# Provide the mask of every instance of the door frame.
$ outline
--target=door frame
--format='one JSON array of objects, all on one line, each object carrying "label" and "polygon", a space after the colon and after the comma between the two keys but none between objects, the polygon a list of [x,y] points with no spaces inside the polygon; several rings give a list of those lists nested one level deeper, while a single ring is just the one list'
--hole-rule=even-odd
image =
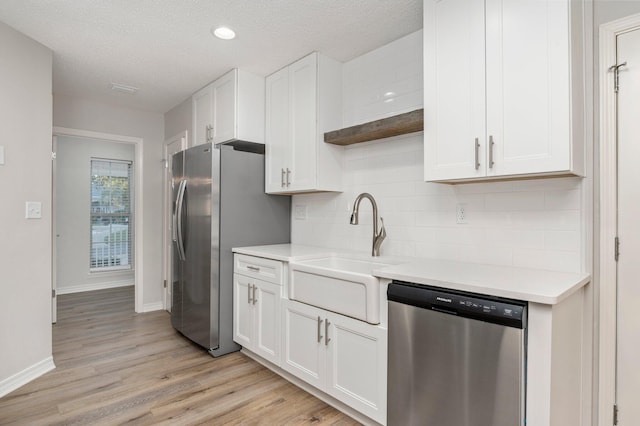
[{"label": "door frame", "polygon": [[57,230],[56,225],[57,221],[57,217],[56,213],[57,209],[57,200],[55,196],[56,192],[57,178],[57,163],[56,159],[57,147],[57,136],[52,134],[52,188],[51,186],[52,196],[51,210],[52,212],[52,224],[51,228],[52,236],[52,261],[51,265],[52,279],[52,322],[53,324],[57,323]]},{"label": "door frame", "polygon": [[[134,309],[136,313],[145,312],[143,300],[143,227],[143,164],[142,160],[143,156],[143,138],[120,135],[98,132],[54,126],[52,130],[54,137],[61,136],[66,136],[102,140],[110,142],[130,144],[134,145],[134,186],[135,190],[134,199],[134,233],[135,237],[134,246],[134,278],[135,298]],[[55,234],[55,221],[52,225]]]},{"label": "door frame", "polygon": [[617,308],[617,266],[614,246],[617,233],[617,151],[616,98],[613,90],[614,76],[608,68],[616,63],[617,50],[616,39],[618,35],[640,28],[640,14],[636,14],[601,25],[599,32],[599,90],[600,94],[599,177],[599,198],[600,206],[599,233],[599,264],[598,287],[599,291],[598,314],[598,370],[597,374],[598,392],[598,405],[597,423],[602,425],[611,424],[613,407],[616,402]]},{"label": "door frame", "polygon": [[173,213],[169,203],[171,195],[170,190],[166,185],[171,171],[168,166],[169,162],[168,155],[168,146],[173,143],[180,140],[181,150],[187,149],[188,135],[188,131],[186,130],[164,141],[163,146],[163,160],[164,164],[163,173],[163,207],[162,211],[163,217],[163,281],[166,285],[163,292],[163,305],[165,310],[169,310],[171,304],[169,299],[171,288],[172,271],[171,270],[171,261],[172,251],[168,249],[171,238],[170,232],[168,232]]}]

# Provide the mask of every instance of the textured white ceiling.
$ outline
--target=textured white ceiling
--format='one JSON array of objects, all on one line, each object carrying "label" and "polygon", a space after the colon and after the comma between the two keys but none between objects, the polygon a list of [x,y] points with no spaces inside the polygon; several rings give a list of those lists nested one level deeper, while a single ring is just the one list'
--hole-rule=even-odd
[{"label": "textured white ceiling", "polygon": [[[236,67],[265,76],[315,50],[344,62],[422,28],[422,0],[0,0],[0,20],[52,49],[54,53],[53,80],[54,93],[75,96],[149,111],[166,112],[209,82]],[[211,26],[227,25],[236,31],[238,37],[231,41],[218,40],[210,34]],[[131,95],[112,92],[109,88],[110,81],[141,88],[137,94]]]}]

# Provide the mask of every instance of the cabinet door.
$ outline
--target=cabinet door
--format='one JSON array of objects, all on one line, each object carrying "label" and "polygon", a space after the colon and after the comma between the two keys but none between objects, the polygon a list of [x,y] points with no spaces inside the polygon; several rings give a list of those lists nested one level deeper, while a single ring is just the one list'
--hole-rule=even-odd
[{"label": "cabinet door", "polygon": [[313,53],[289,66],[289,87],[291,130],[291,152],[292,158],[290,184],[289,189],[299,191],[316,189],[317,153],[317,96],[317,54]]},{"label": "cabinet door", "polygon": [[279,364],[279,355],[280,318],[281,314],[280,307],[280,297],[281,286],[259,280],[255,280],[254,284],[256,288],[254,306],[254,352],[274,364]]},{"label": "cabinet door", "polygon": [[303,304],[288,300],[283,300],[284,307],[283,312],[283,350],[281,367],[288,372],[320,389],[324,389],[325,371],[324,328],[325,311]]},{"label": "cabinet door", "polygon": [[212,106],[212,90],[211,86],[207,86],[193,95],[192,99],[193,115],[193,146],[203,144],[209,142],[208,137],[211,135],[208,129],[212,124],[213,107]]},{"label": "cabinet door", "polygon": [[288,67],[266,77],[266,139],[265,149],[266,153],[265,182],[265,189],[267,193],[287,192],[286,181],[286,169],[291,169],[290,160],[289,99],[289,88]]},{"label": "cabinet door", "polygon": [[424,152],[425,180],[431,181],[479,177],[484,176],[486,164],[484,160],[485,138],[485,89],[484,2],[476,0],[426,0],[424,4],[424,58],[424,111],[425,119],[424,138],[425,148]]},{"label": "cabinet door", "polygon": [[234,274],[233,286],[234,292],[234,302],[233,340],[240,345],[253,351],[254,346],[253,337],[253,307],[251,301],[251,290],[252,280],[242,275]]},{"label": "cabinet door", "polygon": [[328,331],[329,341],[327,347],[327,371],[326,392],[375,420],[384,424],[386,420],[387,356],[387,342],[386,329],[336,314],[328,314],[326,319],[330,324]]},{"label": "cabinet door", "polygon": [[492,138],[495,143],[493,147],[494,167],[488,170],[488,175],[496,176],[529,173],[539,173],[569,170],[571,158],[570,76],[569,1],[543,0],[526,0],[510,2],[499,0],[487,0],[487,44],[486,48],[487,68],[487,136]]},{"label": "cabinet door", "polygon": [[215,144],[235,139],[237,137],[236,133],[237,91],[237,70],[234,69],[217,80],[212,85],[212,102],[213,106],[212,137],[212,142]]}]

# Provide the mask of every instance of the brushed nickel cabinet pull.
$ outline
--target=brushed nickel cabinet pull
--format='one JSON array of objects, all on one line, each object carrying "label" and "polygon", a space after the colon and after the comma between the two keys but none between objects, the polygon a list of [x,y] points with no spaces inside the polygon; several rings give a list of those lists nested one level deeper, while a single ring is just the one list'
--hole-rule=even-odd
[{"label": "brushed nickel cabinet pull", "polygon": [[287,168],[286,171],[286,186],[289,187],[290,185],[290,176],[291,172],[289,168]]},{"label": "brushed nickel cabinet pull", "polygon": [[478,170],[480,166],[479,159],[479,149],[480,145],[479,142],[479,138],[475,138],[474,148],[475,150],[475,170]]},{"label": "brushed nickel cabinet pull", "polygon": [[248,298],[247,300],[248,304],[251,304],[251,284],[248,284],[247,287]]},{"label": "brushed nickel cabinet pull", "polygon": [[323,320],[322,320],[320,316],[318,316],[317,319],[317,340],[318,344],[322,339],[323,337],[321,334],[321,328]]},{"label": "brushed nickel cabinet pull", "polygon": [[247,268],[247,269],[257,272],[261,271],[260,270],[260,268],[255,266],[248,265]]},{"label": "brushed nickel cabinet pull", "polygon": [[326,319],[325,322],[325,346],[328,346],[329,341],[331,341],[331,340],[328,335],[329,330],[328,330],[330,323],[328,319]]},{"label": "brushed nickel cabinet pull", "polygon": [[254,283],[253,288],[253,305],[255,305],[257,301],[256,295],[256,291],[257,287]]},{"label": "brushed nickel cabinet pull", "polygon": [[281,187],[285,187],[285,171],[283,167],[281,170]]},{"label": "brushed nickel cabinet pull", "polygon": [[495,142],[494,144],[493,136],[489,136],[489,168],[493,168],[494,164],[493,155],[494,148]]}]

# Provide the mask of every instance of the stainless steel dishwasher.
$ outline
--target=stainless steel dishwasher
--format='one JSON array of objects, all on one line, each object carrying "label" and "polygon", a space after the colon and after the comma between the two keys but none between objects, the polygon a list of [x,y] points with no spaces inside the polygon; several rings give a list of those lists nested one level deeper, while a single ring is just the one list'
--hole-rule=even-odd
[{"label": "stainless steel dishwasher", "polygon": [[388,288],[389,311],[388,344],[388,425],[455,426],[521,426],[525,424],[526,322],[528,305],[524,302],[397,281],[393,281]]}]

